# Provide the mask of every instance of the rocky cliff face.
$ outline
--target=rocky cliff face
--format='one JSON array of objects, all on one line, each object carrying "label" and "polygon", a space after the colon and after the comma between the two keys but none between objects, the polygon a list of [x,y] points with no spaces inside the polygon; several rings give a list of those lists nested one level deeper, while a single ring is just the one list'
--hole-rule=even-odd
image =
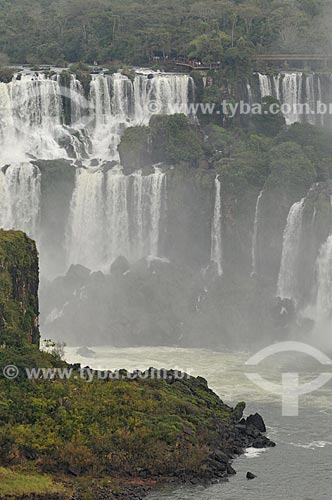
[{"label": "rocky cliff face", "polygon": [[34,344],[38,345],[40,336],[38,322],[39,308],[38,297],[39,275],[38,256],[35,243],[22,232],[0,230],[0,344],[9,346],[22,345],[22,343]]}]

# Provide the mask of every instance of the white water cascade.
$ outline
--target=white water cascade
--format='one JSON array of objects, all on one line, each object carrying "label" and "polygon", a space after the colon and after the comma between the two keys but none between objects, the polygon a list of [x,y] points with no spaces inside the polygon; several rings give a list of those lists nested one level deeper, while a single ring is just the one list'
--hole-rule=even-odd
[{"label": "white water cascade", "polygon": [[101,169],[78,169],[75,188],[71,204],[69,221],[67,231],[67,264],[81,264],[93,270],[108,270],[113,261],[119,256],[123,256],[132,261],[148,256],[158,257],[160,224],[162,203],[165,186],[165,175],[159,168],[155,167],[154,172],[144,176],[140,170],[131,175],[125,175],[120,166],[105,172]]},{"label": "white water cascade", "polygon": [[40,211],[40,185],[41,175],[39,169],[35,166],[29,163],[9,165],[4,171],[0,169],[0,227],[6,229],[15,229],[24,231],[30,236],[34,238],[38,237],[38,227]]},{"label": "white water cascade", "polygon": [[145,256],[158,257],[160,221],[165,189],[165,175],[157,166],[152,174],[146,175],[139,171],[131,175],[124,175],[121,167],[105,163],[111,160],[120,161],[117,149],[124,130],[131,126],[147,125],[153,114],[187,113],[187,106],[193,81],[188,75],[154,72],[150,70],[137,70],[131,78],[121,74],[107,75],[103,73],[91,77],[90,88],[86,88],[74,75],[55,73],[51,75],[25,70],[15,76],[10,84],[0,83],[0,227],[22,229],[34,238],[38,235],[41,199],[41,175],[39,169],[31,163],[31,159],[42,160],[77,160],[76,182],[71,201],[68,220],[62,222],[66,227],[66,265],[80,263],[94,270],[107,269],[117,256],[122,255],[130,260],[139,259]]},{"label": "white water cascade", "polygon": [[58,140],[61,135],[61,115],[62,111],[60,86],[57,81],[47,78],[43,74],[37,75],[21,75],[21,79],[15,79],[9,84],[0,83],[0,141],[1,151],[0,158],[1,164],[26,161],[30,157],[48,159],[67,157],[66,153],[59,144]]},{"label": "white water cascade", "polygon": [[321,248],[317,261],[317,271],[318,287],[316,307],[318,320],[325,322],[328,320],[332,320],[332,234]]},{"label": "white water cascade", "polygon": [[221,276],[223,273],[222,263],[223,259],[222,246],[222,232],[221,225],[222,221],[221,200],[221,184],[217,175],[215,181],[215,195],[214,212],[212,224],[211,239],[211,253],[210,260],[216,264],[217,266],[218,275]]},{"label": "white water cascade", "polygon": [[183,113],[188,114],[187,106],[189,97],[189,91],[191,80],[187,75],[170,74],[139,70],[133,81],[121,74],[114,74],[111,78],[101,74],[93,77],[90,96],[94,117],[94,129],[92,133],[93,156],[104,159],[113,159],[118,160],[117,148],[124,130],[129,126],[148,125],[150,119],[153,114],[166,114]]},{"label": "white water cascade", "polygon": [[105,205],[105,234],[107,235],[106,250],[106,259],[109,266],[115,258],[121,255],[129,259],[130,257],[130,244],[129,221],[130,218],[128,202],[128,192],[130,188],[128,181],[128,177],[123,174],[121,169],[112,169],[106,173],[105,182],[106,182]]},{"label": "white water cascade", "polygon": [[253,235],[252,240],[252,269],[251,276],[253,276],[257,275],[258,271],[258,234],[259,222],[260,208],[260,204],[263,194],[263,190],[261,190],[257,198],[256,205],[254,223]]},{"label": "white water cascade", "polygon": [[132,250],[132,256],[138,258],[144,255],[149,255],[153,257],[158,257],[159,235],[159,229],[162,199],[165,176],[158,168],[155,168],[155,174],[146,176],[139,171],[133,175],[133,187],[134,211],[133,215],[135,223],[134,236],[135,245]]},{"label": "white water cascade", "polygon": [[[282,111],[288,125],[298,122],[324,126],[328,121],[324,115],[320,110],[319,103],[329,105],[332,97],[332,84],[331,75],[322,75],[310,73],[294,72],[282,72],[277,75],[258,74],[258,87],[259,93],[257,96],[258,102],[267,96],[271,96],[279,100],[282,106]],[[254,91],[250,88],[251,93]]]},{"label": "white water cascade", "polygon": [[309,108],[310,112],[307,119],[310,124],[314,125],[315,123],[315,118],[313,114],[310,113],[315,110],[315,92],[314,77],[312,74],[307,76],[306,81],[306,102]]},{"label": "white water cascade", "polygon": [[187,107],[189,96],[189,91],[191,79],[186,75],[170,75],[159,73],[153,79],[146,78],[146,74],[138,74],[134,81],[134,121],[137,125],[142,124],[148,124],[150,117],[154,114],[168,114],[181,113],[188,114]]},{"label": "white water cascade", "polygon": [[0,82],[0,166],[13,162],[28,161],[32,157],[38,159],[47,159],[70,158],[83,160],[95,158],[101,161],[118,160],[117,146],[126,127],[137,125],[147,125],[153,114],[188,113],[187,107],[192,79],[187,75],[171,74],[149,71],[137,70],[132,81],[126,76],[118,73],[109,76],[102,73],[92,76],[89,96],[85,95],[82,84],[72,75],[64,79],[66,87],[61,85],[62,78],[59,74],[49,77],[44,74],[26,71],[14,77],[13,81],[7,84]]},{"label": "white water cascade", "polygon": [[93,270],[98,270],[100,263],[104,263],[104,208],[102,202],[104,198],[104,175],[102,171],[95,171],[82,168],[77,170],[76,183],[71,203],[67,235],[67,259],[68,265],[73,264],[81,264]]},{"label": "white water cascade", "polygon": [[297,287],[298,260],[302,230],[302,225],[304,204],[305,198],[293,204],[289,212],[286,225],[283,236],[283,245],[281,263],[277,288],[277,295],[282,298],[292,299],[296,301],[298,292]]},{"label": "white water cascade", "polygon": [[289,124],[302,121],[299,106],[302,102],[303,97],[302,94],[302,73],[285,73],[282,82],[282,100],[283,104],[287,106],[287,111],[285,113],[286,122]]},{"label": "white water cascade", "polygon": [[268,75],[262,74],[259,73],[258,75],[261,99],[268,96],[272,96],[272,89],[270,77]]}]

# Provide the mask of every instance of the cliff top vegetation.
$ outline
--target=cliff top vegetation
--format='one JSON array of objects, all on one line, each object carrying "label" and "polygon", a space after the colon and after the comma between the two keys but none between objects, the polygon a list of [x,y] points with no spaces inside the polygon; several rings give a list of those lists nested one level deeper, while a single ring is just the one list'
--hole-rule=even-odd
[{"label": "cliff top vegetation", "polygon": [[252,52],[273,51],[299,53],[324,53],[331,44],[330,26],[332,14],[331,0],[220,0],[123,0],[55,0],[51,2],[43,0],[0,0],[0,65],[11,63],[49,64],[82,61],[91,63],[96,60],[100,63],[119,61],[131,64],[141,64],[154,59],[188,57],[233,64],[237,61],[242,67],[244,63],[243,56],[249,56]]}]

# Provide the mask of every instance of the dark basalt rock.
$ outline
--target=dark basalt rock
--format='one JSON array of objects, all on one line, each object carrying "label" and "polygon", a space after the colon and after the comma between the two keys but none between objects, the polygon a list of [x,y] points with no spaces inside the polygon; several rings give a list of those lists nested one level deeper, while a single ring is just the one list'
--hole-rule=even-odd
[{"label": "dark basalt rock", "polygon": [[258,448],[275,447],[276,445],[276,443],[275,443],[265,436],[261,436],[261,434],[252,444],[252,445],[254,448]]},{"label": "dark basalt rock", "polygon": [[96,159],[92,159],[90,162],[90,166],[92,167],[96,167],[99,166],[99,160],[95,158]]},{"label": "dark basalt rock", "polygon": [[266,427],[263,418],[257,413],[253,414],[255,415],[250,415],[246,420],[246,424],[249,425],[253,426],[261,432],[265,433],[266,431]]},{"label": "dark basalt rock", "polygon": [[119,256],[112,264],[110,270],[110,274],[120,276],[124,274],[130,269],[130,265],[127,259],[123,256]]},{"label": "dark basalt rock", "polygon": [[253,479],[257,477],[256,475],[248,471],[246,475],[246,478],[249,480]]},{"label": "dark basalt rock", "polygon": [[225,453],[220,450],[216,450],[211,454],[211,458],[218,462],[225,464],[227,464],[229,460],[229,458]]},{"label": "dark basalt rock", "polygon": [[233,467],[229,464],[227,466],[227,473],[230,475],[235,475],[236,473],[236,472]]}]

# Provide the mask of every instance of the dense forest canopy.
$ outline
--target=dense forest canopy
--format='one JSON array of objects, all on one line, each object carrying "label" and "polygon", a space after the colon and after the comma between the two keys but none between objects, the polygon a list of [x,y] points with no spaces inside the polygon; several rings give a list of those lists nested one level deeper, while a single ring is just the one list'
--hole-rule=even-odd
[{"label": "dense forest canopy", "polygon": [[331,0],[93,0],[0,0],[0,64],[13,63],[58,63],[78,61],[103,63],[117,61],[133,64],[140,64],[154,57],[171,57],[186,56],[209,60],[221,60],[237,57],[239,53],[273,51],[309,53],[332,52],[332,38],[330,28],[332,17]]}]

